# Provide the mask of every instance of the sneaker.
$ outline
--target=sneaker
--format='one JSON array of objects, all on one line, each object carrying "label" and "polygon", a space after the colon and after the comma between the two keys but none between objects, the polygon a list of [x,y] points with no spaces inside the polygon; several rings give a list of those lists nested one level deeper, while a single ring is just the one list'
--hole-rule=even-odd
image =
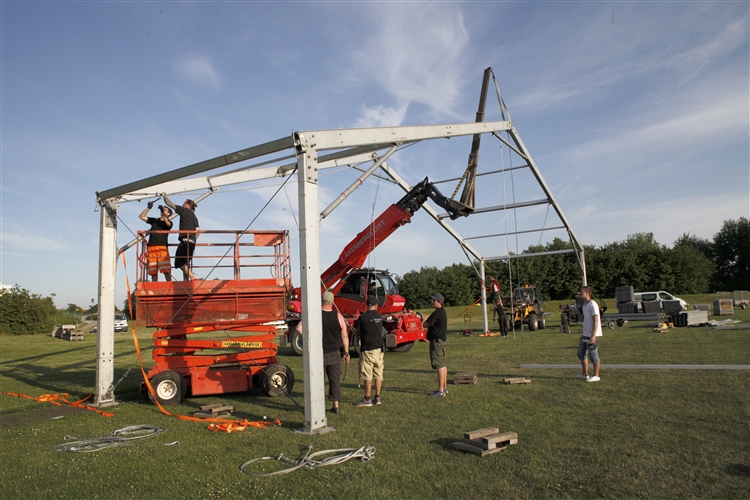
[{"label": "sneaker", "polygon": [[596,382],[600,381],[600,377],[594,376],[590,376],[592,377],[588,377],[587,382]]},{"label": "sneaker", "polygon": [[373,402],[375,405],[379,405],[381,404],[381,400],[379,395],[376,395],[373,400]]},{"label": "sneaker", "polygon": [[439,397],[444,396],[448,393],[445,391],[438,390],[434,392],[430,394],[429,393],[429,397]]},{"label": "sneaker", "polygon": [[367,399],[363,399],[356,403],[357,406],[364,407],[371,407],[373,404],[372,400]]},{"label": "sneaker", "polygon": [[332,407],[330,410],[331,413],[335,414],[339,414],[339,407]]},{"label": "sneaker", "polygon": [[579,373],[576,377],[576,379],[587,379],[589,378],[588,375],[580,374]]}]

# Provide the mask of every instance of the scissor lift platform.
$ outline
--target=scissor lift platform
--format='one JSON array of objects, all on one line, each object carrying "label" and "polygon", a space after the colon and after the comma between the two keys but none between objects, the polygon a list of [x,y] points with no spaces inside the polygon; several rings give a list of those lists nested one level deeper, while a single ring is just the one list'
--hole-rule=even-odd
[{"label": "scissor lift platform", "polygon": [[[258,385],[270,396],[282,395],[293,388],[294,376],[290,368],[277,363],[276,324],[285,318],[286,298],[291,286],[289,259],[288,231],[204,231],[199,240],[212,240],[205,243],[197,243],[193,263],[193,268],[229,271],[230,278],[186,281],[147,281],[147,250],[145,243],[139,247],[138,264],[139,277],[135,289],[137,325],[156,328],[153,338],[153,357],[155,364],[147,375],[154,389],[154,396],[160,404],[177,404],[190,392],[193,396],[246,391]],[[241,278],[241,271],[267,272],[270,268],[271,277]],[[207,255],[211,248],[230,247],[224,255]],[[232,241],[221,242],[229,234]]]}]

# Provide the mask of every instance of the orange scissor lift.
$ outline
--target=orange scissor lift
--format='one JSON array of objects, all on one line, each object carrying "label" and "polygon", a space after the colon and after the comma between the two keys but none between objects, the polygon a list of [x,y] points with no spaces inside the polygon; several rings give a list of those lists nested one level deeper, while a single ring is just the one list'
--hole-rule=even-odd
[{"label": "orange scissor lift", "polygon": [[[150,281],[147,270],[146,241],[149,231],[139,231],[142,243],[138,246],[137,255],[138,267],[135,293],[137,318],[136,325],[156,328],[153,337],[153,359],[156,363],[147,374],[158,400],[162,405],[180,403],[189,391],[192,396],[242,392],[259,385],[267,395],[276,397],[292,390],[294,379],[293,370],[277,361],[276,326],[284,322],[286,307],[286,296],[292,287],[288,231],[237,230],[233,231],[201,231],[195,250],[192,268],[199,276],[204,271],[208,276],[226,274],[226,278],[184,281]],[[160,233],[177,234],[181,231],[160,231]],[[254,278],[243,278],[240,274],[253,274]],[[172,255],[175,245],[170,245]]]}]

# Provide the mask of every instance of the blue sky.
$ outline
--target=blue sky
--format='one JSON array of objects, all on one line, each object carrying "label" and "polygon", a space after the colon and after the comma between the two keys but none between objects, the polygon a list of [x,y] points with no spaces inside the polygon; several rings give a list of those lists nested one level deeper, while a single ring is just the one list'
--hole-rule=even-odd
[{"label": "blue sky", "polygon": [[[726,219],[748,216],[750,191],[748,2],[16,2],[2,1],[2,13],[2,178],[0,282],[54,297],[58,308],[73,302],[86,308],[97,293],[99,215],[95,210],[95,192],[289,135],[294,130],[466,122],[474,121],[483,69],[492,65],[515,126],[581,241],[587,245],[602,245],[638,232],[653,232],[658,242],[669,245],[685,231],[710,240]],[[370,264],[401,274],[424,265],[440,267],[467,260],[457,245],[422,211],[374,253]],[[397,187],[372,179],[321,225],[321,267],[325,269],[354,235],[403,193]],[[396,154],[389,162],[409,183],[458,177],[466,167],[470,138],[419,144]],[[278,187],[237,187],[208,198],[197,211],[203,229],[243,229]],[[510,198],[538,199],[535,184],[519,174],[515,179],[481,181],[477,189],[477,206],[495,206]],[[290,230],[297,264],[296,185],[291,183],[285,196],[276,197],[252,228]],[[454,223],[464,237],[497,232],[507,223],[538,224],[547,213],[541,208],[508,221],[501,212]],[[321,210],[359,175],[345,170],[321,177]],[[144,224],[137,218],[144,204],[121,204],[118,244],[125,244]],[[494,170],[510,161],[495,140],[484,138],[479,171]],[[502,255],[541,240],[538,234],[516,242],[475,240],[484,255]],[[501,119],[493,91],[487,105],[487,120]],[[126,296],[122,266],[118,272],[118,306]],[[450,195],[455,184],[440,185]]]}]

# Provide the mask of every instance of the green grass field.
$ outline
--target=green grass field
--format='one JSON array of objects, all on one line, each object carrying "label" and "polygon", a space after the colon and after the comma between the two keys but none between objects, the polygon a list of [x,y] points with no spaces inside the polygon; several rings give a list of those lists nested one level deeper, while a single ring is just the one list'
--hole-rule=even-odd
[{"label": "green grass field", "polygon": [[[571,334],[559,334],[558,303],[548,303],[548,329],[507,338],[463,336],[464,308],[448,308],[451,332],[448,342],[449,381],[456,372],[477,372],[478,384],[451,386],[446,398],[427,398],[436,387],[436,373],[430,369],[427,343],[417,344],[409,353],[387,353],[382,405],[364,409],[351,405],[362,397],[353,364],[342,388],[342,413],[328,418],[337,431],[319,437],[290,433],[303,425],[303,414],[286,398],[268,398],[255,389],[247,393],[189,399],[168,409],[179,414],[192,414],[201,404],[224,403],[236,406],[235,418],[282,420],[284,426],[229,434],[208,432],[205,424],[164,416],[138,390],[141,378],[130,334],[116,334],[116,380],[132,369],[115,391],[120,404],[112,408],[113,418],[0,394],[0,427],[2,470],[0,488],[3,498],[446,498],[747,498],[750,491],[750,370],[603,370],[600,384],[575,380],[578,369],[519,369],[520,364],[576,364],[577,325]],[[94,391],[96,338],[87,334],[84,341],[69,342],[47,336],[0,336],[0,390],[32,395],[66,392],[75,400]],[[605,331],[600,350],[603,364],[705,364],[746,365],[750,363],[750,330],[713,330],[709,328],[677,328],[661,334],[632,321],[625,326]],[[265,478],[242,474],[238,467],[249,459],[271,455],[302,456],[310,443],[314,450],[375,446],[375,459]],[[93,453],[80,454],[52,451],[67,435],[81,438],[104,437],[121,428],[139,424],[166,426],[166,434]],[[518,433],[519,444],[484,458],[454,450],[451,445],[467,431],[491,426]],[[303,403],[302,358],[292,355],[290,348],[280,348],[279,360],[293,369],[298,379],[291,396]],[[509,375],[531,378],[530,385],[505,385],[500,382]],[[266,472],[290,466],[267,460],[252,470]],[[474,331],[481,331],[479,307],[469,310]],[[150,344],[150,330],[138,330],[142,346]],[[737,310],[735,318],[750,322],[750,310]],[[713,296],[687,298],[691,303],[708,302]]]}]

